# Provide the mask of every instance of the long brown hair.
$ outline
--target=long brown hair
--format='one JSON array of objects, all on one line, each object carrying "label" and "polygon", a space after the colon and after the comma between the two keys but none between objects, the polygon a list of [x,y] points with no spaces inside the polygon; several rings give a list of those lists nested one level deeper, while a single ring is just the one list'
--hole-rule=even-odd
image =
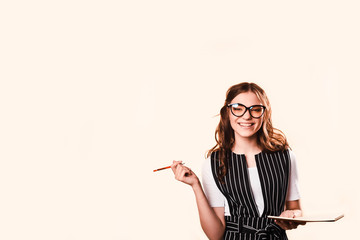
[{"label": "long brown hair", "polygon": [[235,97],[241,93],[252,92],[257,96],[260,101],[266,108],[263,117],[263,123],[257,134],[257,142],[262,151],[268,152],[283,151],[290,147],[285,136],[282,131],[273,127],[271,117],[271,106],[264,90],[255,83],[242,82],[229,88],[226,94],[225,102],[220,111],[220,121],[216,129],[215,134],[216,145],[207,152],[207,157],[210,157],[213,152],[218,152],[219,159],[220,163],[219,172],[218,174],[220,182],[223,182],[223,179],[227,172],[228,167],[227,164],[227,158],[229,153],[231,153],[235,141],[234,132],[230,124],[229,115],[229,110],[228,106]]}]

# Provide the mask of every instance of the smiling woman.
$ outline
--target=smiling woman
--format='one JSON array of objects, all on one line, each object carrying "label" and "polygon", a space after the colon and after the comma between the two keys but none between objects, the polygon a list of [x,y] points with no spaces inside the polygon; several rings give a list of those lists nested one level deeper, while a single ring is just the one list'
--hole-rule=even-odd
[{"label": "smiling woman", "polygon": [[223,239],[227,240],[248,239],[287,239],[285,231],[296,228],[300,224],[288,221],[280,221],[266,218],[270,215],[289,217],[294,218],[302,215],[300,204],[300,196],[297,185],[297,171],[295,158],[283,133],[272,126],[271,115],[271,107],[268,99],[263,89],[253,83],[244,82],[233,86],[227,91],[225,103],[220,111],[220,121],[216,130],[216,144],[208,153],[208,158],[203,167],[203,190],[199,180],[191,169],[183,165],[181,161],[174,161],[172,168],[176,179],[192,186],[195,194],[202,228],[209,239]]},{"label": "smiling woman", "polygon": [[[245,137],[246,138],[252,137],[256,137],[255,134],[261,128],[263,120],[261,117],[263,114],[263,110],[264,106],[262,106],[260,101],[257,97],[253,92],[246,92],[238,95],[232,100],[233,103],[228,105],[231,109],[231,114],[229,116],[231,126],[234,131],[235,139]],[[242,104],[241,103],[249,105],[252,104],[249,108]],[[240,139],[236,140],[239,144]],[[240,114],[233,114],[236,113],[242,113]],[[235,106],[239,106],[236,109]],[[253,116],[256,115],[256,117]]]}]

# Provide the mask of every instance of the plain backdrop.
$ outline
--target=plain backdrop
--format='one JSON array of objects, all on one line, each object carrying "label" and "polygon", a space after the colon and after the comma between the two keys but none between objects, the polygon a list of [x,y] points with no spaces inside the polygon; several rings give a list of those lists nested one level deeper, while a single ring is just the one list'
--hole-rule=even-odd
[{"label": "plain backdrop", "polygon": [[214,132],[219,119],[216,115],[223,104],[226,90],[232,85],[244,81],[255,82],[265,89],[272,105],[274,125],[285,133],[298,160],[300,187],[304,212],[309,213],[345,212],[345,218],[335,223],[312,223],[289,232],[290,239],[339,239],[357,234],[360,213],[359,170],[359,67],[360,63],[359,4],[357,0],[249,1],[147,1],[143,0],[121,1],[79,1],[19,1],[0,2],[0,238],[6,240],[34,239],[39,240],[92,240],[179,239],[200,240],[207,239],[200,226],[192,189],[175,180],[170,170],[153,173],[153,169],[169,165],[175,160],[182,160],[200,176],[205,154],[215,143]]}]

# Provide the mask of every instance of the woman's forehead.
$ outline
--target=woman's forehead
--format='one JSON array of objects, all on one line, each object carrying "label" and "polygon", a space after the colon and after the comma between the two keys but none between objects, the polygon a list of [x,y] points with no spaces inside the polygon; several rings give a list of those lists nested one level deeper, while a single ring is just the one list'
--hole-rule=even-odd
[{"label": "woman's forehead", "polygon": [[251,92],[247,92],[245,93],[241,93],[236,96],[231,102],[232,103],[239,103],[243,104],[247,106],[256,105],[260,105],[261,103],[261,102],[255,93]]}]

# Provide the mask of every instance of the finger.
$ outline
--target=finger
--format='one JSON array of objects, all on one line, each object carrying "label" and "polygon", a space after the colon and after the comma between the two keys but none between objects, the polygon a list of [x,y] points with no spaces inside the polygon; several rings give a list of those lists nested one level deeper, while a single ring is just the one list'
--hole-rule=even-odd
[{"label": "finger", "polygon": [[182,163],[182,161],[176,161],[174,160],[172,165],[175,165],[176,166]]},{"label": "finger", "polygon": [[289,222],[289,226],[288,224],[289,229],[296,229],[298,227],[299,223],[297,222]]},{"label": "finger", "polygon": [[192,169],[188,169],[188,172],[186,173],[185,174],[186,177],[190,176],[194,173],[190,170]]},{"label": "finger", "polygon": [[173,165],[172,163],[171,168],[173,171],[175,173],[177,166],[180,166],[178,165],[182,163],[182,161],[173,161]]},{"label": "finger", "polygon": [[302,214],[301,210],[293,210],[294,214],[294,217],[301,217],[302,215]]},{"label": "finger", "polygon": [[182,167],[181,165],[177,164],[175,167],[175,177],[178,181],[179,180],[181,175]]},{"label": "finger", "polygon": [[175,175],[176,179],[182,181],[184,178],[185,173],[188,171],[185,167],[186,166],[180,165],[179,164],[176,168],[176,172]]},{"label": "finger", "polygon": [[290,226],[289,224],[290,228],[291,229],[296,229],[298,226],[298,224],[294,222],[290,222]]},{"label": "finger", "polygon": [[294,223],[296,226],[297,227],[300,225],[305,225],[307,223],[301,222],[294,222]]},{"label": "finger", "polygon": [[190,168],[185,166],[182,167],[187,170],[188,171],[186,171],[184,176],[188,176],[192,174],[192,172]]},{"label": "finger", "polygon": [[287,226],[285,225],[283,221],[279,220],[277,220],[275,221],[277,225],[281,227],[282,229],[287,230]]},{"label": "finger", "polygon": [[290,221],[280,221],[282,220],[278,221],[277,223],[281,228],[285,230],[289,230],[293,228],[292,227],[290,223],[288,222]]},{"label": "finger", "polygon": [[289,230],[293,229],[292,225],[288,223],[283,224],[285,225],[285,229],[288,230]]},{"label": "finger", "polygon": [[184,167],[183,166],[180,172],[180,178],[183,180],[190,175],[190,172],[188,168]]},{"label": "finger", "polygon": [[282,212],[280,216],[282,217],[293,218],[294,216],[294,212],[290,210],[285,210],[287,211]]}]

